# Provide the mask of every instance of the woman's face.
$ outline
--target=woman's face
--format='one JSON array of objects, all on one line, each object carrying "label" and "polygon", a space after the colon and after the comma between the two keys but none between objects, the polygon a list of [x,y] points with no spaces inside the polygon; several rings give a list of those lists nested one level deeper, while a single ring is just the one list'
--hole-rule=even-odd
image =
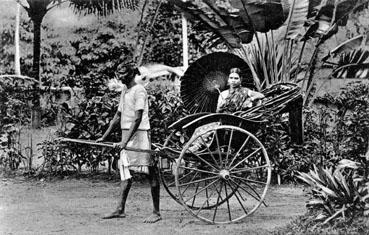
[{"label": "woman's face", "polygon": [[229,76],[228,81],[229,86],[233,88],[237,87],[241,85],[241,79],[239,75],[240,74],[235,73],[231,73]]}]

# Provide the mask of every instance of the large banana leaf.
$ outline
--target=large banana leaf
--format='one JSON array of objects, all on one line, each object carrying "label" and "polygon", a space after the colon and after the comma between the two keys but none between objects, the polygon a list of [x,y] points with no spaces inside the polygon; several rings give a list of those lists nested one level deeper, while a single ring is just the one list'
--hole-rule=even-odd
[{"label": "large banana leaf", "polygon": [[170,0],[170,2],[174,4],[178,10],[184,13],[186,17],[191,20],[200,21],[219,37],[223,39],[227,45],[233,48],[240,48],[242,43],[250,43],[255,32],[267,32],[270,30],[277,29],[284,23],[288,16],[289,8],[288,0],[220,0],[216,1],[206,0],[190,0],[186,1],[178,0]]},{"label": "large banana leaf", "polygon": [[286,26],[286,34],[285,38],[290,39],[295,39],[300,36],[303,35],[304,31],[303,27],[306,21],[308,15],[309,7],[309,0],[292,0],[292,5],[289,17]]},{"label": "large banana leaf", "polygon": [[309,11],[307,24],[309,27],[304,37],[306,39],[314,37],[322,37],[324,40],[327,39],[337,32],[339,26],[346,26],[349,14],[353,13],[359,10],[363,7],[367,7],[369,0],[309,0]]}]

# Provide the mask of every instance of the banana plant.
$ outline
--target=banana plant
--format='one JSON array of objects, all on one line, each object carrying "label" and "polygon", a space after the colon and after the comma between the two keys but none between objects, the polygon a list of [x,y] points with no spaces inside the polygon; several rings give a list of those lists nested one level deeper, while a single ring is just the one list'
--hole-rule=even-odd
[{"label": "banana plant", "polygon": [[[367,48],[369,45],[369,34],[365,35],[359,35],[348,40],[347,40],[328,52],[328,54],[322,58],[322,62],[326,64],[331,66],[332,70],[324,82],[321,83],[320,87],[316,87],[318,92],[327,80],[328,81],[333,78],[342,78],[346,79],[359,78],[366,79],[364,78],[369,78],[369,51]],[[312,95],[310,99],[305,102],[310,106],[313,103],[316,97],[317,92]],[[309,94],[313,86],[309,85],[307,92],[308,91]],[[305,97],[306,100],[309,97]]]},{"label": "banana plant", "polygon": [[[183,12],[190,20],[204,24],[215,35],[210,39],[216,44],[223,42],[232,52],[245,60],[249,64],[256,85],[260,90],[278,82],[288,82],[299,83],[305,94],[305,105],[308,104],[315,82],[314,74],[321,45],[338,31],[338,26],[345,26],[350,15],[368,7],[369,0],[279,0],[275,1],[259,0],[219,0],[215,1],[199,0],[169,0],[176,6],[178,10]],[[316,41],[313,52],[307,67],[303,67],[301,63],[307,42],[313,39]],[[351,70],[356,69],[352,66]]]}]

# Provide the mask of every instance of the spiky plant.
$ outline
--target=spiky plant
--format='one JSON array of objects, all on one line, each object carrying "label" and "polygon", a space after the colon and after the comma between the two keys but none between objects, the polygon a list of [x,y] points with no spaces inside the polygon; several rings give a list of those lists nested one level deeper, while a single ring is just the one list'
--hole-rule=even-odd
[{"label": "spiky plant", "polygon": [[325,224],[339,217],[343,217],[345,219],[352,219],[357,216],[369,216],[369,181],[366,174],[363,174],[363,169],[368,167],[363,164],[344,159],[340,163],[336,169],[318,167],[314,165],[313,169],[308,173],[299,172],[298,178],[307,183],[311,189],[310,194],[312,198],[307,203],[307,207],[314,211],[318,212],[316,220]]}]

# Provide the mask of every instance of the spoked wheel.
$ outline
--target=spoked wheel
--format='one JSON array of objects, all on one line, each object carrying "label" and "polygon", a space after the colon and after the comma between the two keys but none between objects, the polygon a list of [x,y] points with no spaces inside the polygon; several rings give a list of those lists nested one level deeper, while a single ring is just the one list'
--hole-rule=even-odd
[{"label": "spoked wheel", "polygon": [[[179,160],[180,153],[185,145],[189,140],[189,137],[183,132],[179,130],[174,130],[168,137],[165,142],[164,148],[172,148],[173,153],[178,152],[178,156],[177,159],[169,158],[161,158],[159,162],[160,168],[160,176],[163,186],[171,197],[176,201],[181,204],[176,188],[175,180],[175,176],[177,173],[177,169],[182,182],[190,182],[198,176],[194,171],[186,169],[181,169],[184,167],[193,167],[197,168],[199,164],[198,160],[187,160],[183,159]],[[200,209],[193,205],[191,201],[186,205],[192,209]],[[207,209],[214,207],[214,205],[208,205],[202,208]],[[223,198],[219,203],[225,202],[228,198]],[[181,165],[181,168],[177,168],[177,165]]]},{"label": "spoked wheel", "polygon": [[[269,186],[271,177],[271,165],[265,149],[259,140],[251,133],[241,128],[227,125],[223,125],[198,133],[192,137],[184,147],[177,161],[193,162],[193,165],[185,165],[177,164],[175,174],[176,186],[179,199],[181,203],[191,214],[199,219],[209,223],[220,224],[232,223],[240,220],[252,214],[262,204]],[[186,171],[188,175],[184,174]]]},{"label": "spoked wheel", "polygon": [[[162,156],[159,160],[160,174],[161,181],[163,186],[170,196],[179,203],[179,199],[177,193],[176,195],[175,190],[176,192],[175,183],[176,159],[168,158],[162,158]],[[190,138],[186,134],[186,133],[181,130],[173,130],[167,138],[164,144],[163,148],[170,148],[176,157],[178,159],[183,148]]]}]

